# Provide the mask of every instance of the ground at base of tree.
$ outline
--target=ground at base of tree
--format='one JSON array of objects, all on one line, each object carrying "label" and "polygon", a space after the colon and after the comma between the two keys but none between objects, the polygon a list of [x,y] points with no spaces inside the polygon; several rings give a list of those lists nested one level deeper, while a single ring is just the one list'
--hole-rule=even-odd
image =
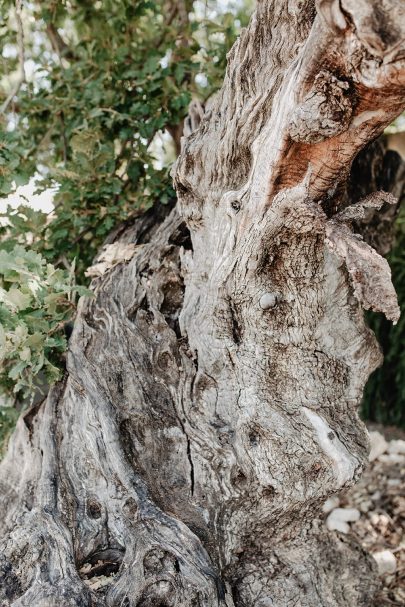
[{"label": "ground at base of tree", "polygon": [[[330,527],[339,523],[339,517],[348,531],[365,549],[373,554],[378,564],[383,587],[377,596],[373,607],[400,607],[405,604],[405,536],[404,532],[405,512],[405,433],[395,428],[385,428],[373,426],[370,429],[375,460],[371,461],[359,482],[348,491],[328,500],[325,506],[325,523]],[[345,519],[356,519],[345,523]]]},{"label": "ground at base of tree", "polygon": [[[405,540],[404,536],[405,494],[404,474],[405,470],[405,432],[392,427],[370,426],[369,430],[376,439],[376,457],[368,466],[359,482],[350,490],[328,500],[325,507],[325,524],[331,516],[337,518],[341,509],[347,512],[357,512],[358,520],[348,523],[349,533],[368,551],[374,555],[378,563],[383,588],[378,594],[372,607],[402,607],[405,603]],[[112,584],[116,572],[105,567],[105,562],[85,563],[81,570],[81,575],[91,590],[99,590]],[[105,571],[98,571],[102,566]]]}]

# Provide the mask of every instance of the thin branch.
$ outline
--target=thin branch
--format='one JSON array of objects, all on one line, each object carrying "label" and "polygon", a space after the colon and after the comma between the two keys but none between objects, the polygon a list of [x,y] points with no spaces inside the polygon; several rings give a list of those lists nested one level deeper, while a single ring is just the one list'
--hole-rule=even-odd
[{"label": "thin branch", "polygon": [[166,130],[170,135],[172,137],[175,148],[176,157],[180,155],[181,149],[181,139],[183,135],[184,121],[174,125],[167,125]]},{"label": "thin branch", "polygon": [[60,111],[59,116],[62,128],[62,132],[63,152],[63,159],[64,165],[66,165],[68,156],[68,145],[65,128],[64,113],[63,111]]},{"label": "thin branch", "polygon": [[46,27],[46,32],[49,39],[51,43],[53,49],[58,56],[61,63],[63,58],[70,60],[75,60],[75,55],[60,34],[58,30],[53,23],[49,23]]},{"label": "thin branch", "polygon": [[174,3],[171,7],[167,14],[167,18],[164,23],[163,29],[163,33],[162,34],[156,42],[155,44],[155,48],[159,48],[165,39],[166,35],[166,28],[168,28],[172,23],[174,19],[178,12],[178,8],[177,3]]},{"label": "thin branch", "polygon": [[19,91],[22,84],[26,81],[25,66],[24,67],[25,60],[24,37],[22,18],[22,0],[16,0],[15,7],[15,13],[17,25],[17,38],[19,62],[19,76],[12,90],[0,108],[0,114],[4,114],[12,101]]}]

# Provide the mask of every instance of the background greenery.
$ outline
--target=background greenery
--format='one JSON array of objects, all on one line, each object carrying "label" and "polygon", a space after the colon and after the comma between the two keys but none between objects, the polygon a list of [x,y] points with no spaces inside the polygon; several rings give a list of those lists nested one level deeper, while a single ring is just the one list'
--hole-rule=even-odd
[{"label": "background greenery", "polygon": [[[157,135],[174,131],[183,120],[192,97],[205,99],[217,88],[223,77],[226,53],[248,12],[240,10],[239,23],[229,11],[212,20],[210,5],[183,0],[162,1],[144,0],[49,1],[24,4],[21,15],[24,31],[24,58],[31,71],[10,104],[1,124],[0,171],[0,193],[6,195],[36,173],[40,175],[38,189],[57,187],[54,211],[50,217],[22,208],[8,215],[8,225],[3,227],[2,246],[10,248],[19,243],[41,253],[48,261],[69,266],[73,259],[77,260],[76,272],[81,279],[103,241],[114,225],[127,218],[137,208],[145,208],[158,199],[164,205],[174,196],[168,170],[175,155],[173,149],[166,149],[158,161],[156,155]],[[0,6],[1,14],[9,14],[0,31],[3,50],[2,81],[5,97],[19,74],[19,42],[14,3],[2,0]]]},{"label": "background greenery", "polygon": [[[60,377],[66,345],[65,324],[74,317],[76,295],[83,293],[87,280],[84,274],[109,232],[136,211],[157,203],[166,204],[174,198],[169,171],[178,151],[180,129],[191,99],[205,100],[222,84],[227,52],[251,13],[253,0],[47,0],[41,2],[0,0],[2,59],[0,63],[0,195],[4,211],[0,215],[0,402],[0,443],[13,426],[22,402],[30,399],[40,380],[52,381]],[[404,334],[404,319],[394,328],[375,315],[370,320],[386,350],[386,365],[373,376],[367,389],[364,412],[377,420],[404,424],[405,378],[405,356],[401,350]],[[54,209],[49,214],[34,209],[28,204],[6,209],[7,196],[34,177],[38,191],[55,190]],[[398,245],[391,254],[395,281],[404,307],[404,242],[403,223],[398,223]]]},{"label": "background greenery", "polygon": [[388,257],[392,272],[393,282],[396,289],[402,314],[397,325],[393,325],[381,314],[367,314],[369,324],[375,333],[383,351],[384,357],[384,364],[372,374],[366,386],[363,402],[362,410],[363,418],[380,423],[396,425],[405,429],[405,209],[401,209],[396,225],[396,241]]}]

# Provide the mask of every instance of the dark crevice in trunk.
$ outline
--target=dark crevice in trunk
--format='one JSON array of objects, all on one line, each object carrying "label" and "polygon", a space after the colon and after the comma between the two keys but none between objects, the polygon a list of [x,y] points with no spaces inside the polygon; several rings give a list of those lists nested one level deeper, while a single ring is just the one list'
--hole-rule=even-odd
[{"label": "dark crevice in trunk", "polygon": [[149,209],[137,211],[134,216],[122,223],[109,235],[104,244],[110,244],[118,241],[128,243],[145,244],[151,241],[155,233],[157,228],[169,214],[175,205],[176,201],[172,200],[166,206],[157,201]]},{"label": "dark crevice in trunk", "polygon": [[193,250],[190,231],[185,222],[183,220],[178,227],[172,234],[169,239],[169,243],[178,246],[182,246],[186,250]]},{"label": "dark crevice in trunk", "polygon": [[110,576],[117,573],[119,570],[124,557],[125,551],[124,549],[117,549],[107,548],[98,550],[89,556],[81,563],[79,572],[82,578],[89,579],[99,576]]},{"label": "dark crevice in trunk", "polygon": [[234,343],[238,346],[240,345],[242,337],[242,331],[241,326],[238,320],[237,314],[237,310],[231,299],[229,302],[229,306],[231,318],[231,323],[232,335]]},{"label": "dark crevice in trunk", "polygon": [[183,432],[186,438],[187,444],[187,457],[189,462],[190,468],[190,491],[192,497],[194,495],[195,481],[195,477],[194,464],[192,459],[191,450],[191,444],[190,439],[185,429],[185,427],[183,421],[178,417],[179,422],[181,426]]}]

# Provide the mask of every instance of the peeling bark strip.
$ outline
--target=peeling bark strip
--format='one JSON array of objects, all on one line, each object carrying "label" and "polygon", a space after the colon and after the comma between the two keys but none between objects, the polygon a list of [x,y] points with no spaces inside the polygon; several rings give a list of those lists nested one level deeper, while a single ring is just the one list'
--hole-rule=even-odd
[{"label": "peeling bark strip", "polygon": [[403,109],[405,89],[404,6],[401,0],[322,0],[315,7],[310,0],[261,0],[249,26],[231,51],[224,86],[199,120],[192,122],[174,173],[180,204],[166,216],[163,208],[147,213],[114,238],[94,274],[95,299],[82,302],[70,344],[66,380],[53,389],[47,400],[22,416],[0,469],[1,489],[0,605],[6,607],[218,607],[357,607],[369,605],[377,583],[370,559],[348,540],[323,531],[316,517],[323,499],[357,479],[367,456],[367,433],[356,412],[366,379],[382,358],[374,338],[365,325],[361,306],[382,310],[395,321],[399,315],[387,266],[375,251],[352,233],[351,226],[376,199],[347,200],[346,187],[352,160]]}]

